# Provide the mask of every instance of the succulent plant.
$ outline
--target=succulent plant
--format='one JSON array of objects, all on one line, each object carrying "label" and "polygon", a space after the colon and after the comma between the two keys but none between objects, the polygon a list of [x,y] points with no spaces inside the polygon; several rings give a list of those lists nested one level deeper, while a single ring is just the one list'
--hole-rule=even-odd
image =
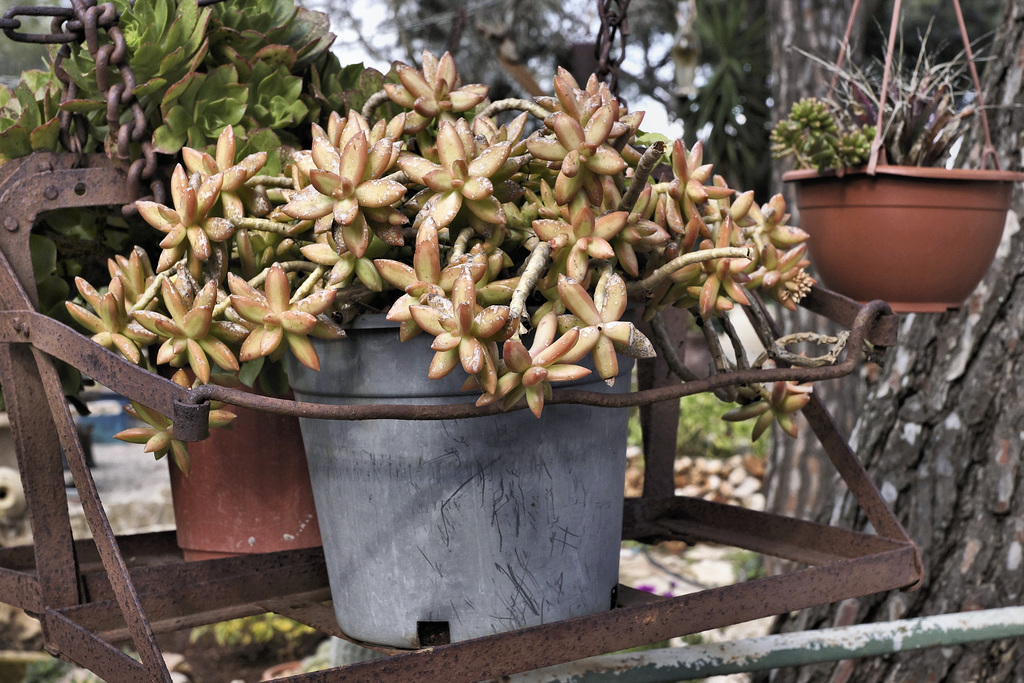
[{"label": "succulent plant", "polygon": [[160,103],[161,116],[164,123],[154,130],[153,139],[157,151],[169,155],[175,154],[184,146],[202,149],[216,140],[225,126],[235,126],[241,122],[247,110],[250,93],[249,88],[240,82],[237,69],[233,65],[224,64],[207,73],[191,72],[165,91]]},{"label": "succulent plant", "polygon": [[405,119],[405,133],[416,133],[424,130],[429,123],[435,120],[453,123],[456,115],[465,112],[479,104],[487,97],[488,87],[480,84],[462,86],[456,71],[454,60],[448,52],[439,59],[425,51],[423,55],[422,71],[401,63],[395,67],[400,83],[385,83],[384,88],[391,100],[400,106],[411,111]]},{"label": "succulent plant", "polygon": [[[109,263],[106,288],[78,283],[79,297],[66,308],[97,340],[143,365],[189,366],[200,382],[215,382],[226,372],[251,382],[281,375],[279,360],[288,349],[312,369],[320,365],[309,336],[342,337],[342,323],[365,311],[383,311],[400,323],[403,341],[428,332],[435,357],[424,372],[434,378],[461,371],[481,391],[480,404],[498,402],[508,409],[521,399],[539,416],[554,384],[583,377],[582,360],[590,355],[598,376],[611,383],[619,372],[618,355],[650,357],[655,349],[628,316],[651,318],[668,305],[688,308],[707,321],[748,303],[753,289],[792,307],[814,282],[805,272],[804,233],[790,224],[780,196],[759,207],[750,193],[737,193],[703,163],[703,147],[656,141],[647,150],[637,141],[642,112],[630,112],[595,78],[582,87],[563,69],[553,78],[554,97],[543,98],[529,111],[544,124],[528,136],[527,113],[501,123],[490,115],[485,86],[462,86],[450,55],[424,53],[422,68],[398,65],[390,81],[369,70],[343,69],[321,54],[307,61],[315,77],[302,79],[303,93],[294,91],[299,61],[318,50],[322,39],[286,30],[284,5],[247,18],[238,3],[187,20],[207,27],[208,54],[159,95],[165,119],[153,137],[176,161],[167,202],[138,201],[139,215],[161,236],[152,267],[143,247],[124,251]],[[738,416],[758,418],[757,432],[764,431],[767,412],[789,430],[792,387],[780,398],[766,388],[752,392]],[[170,437],[169,423],[136,408],[152,427],[129,436],[181,461],[187,457]],[[662,161],[673,173],[664,181],[651,181],[652,167]],[[286,139],[310,141],[299,150],[276,146]],[[292,125],[305,116],[308,133],[296,134]],[[162,35],[173,30],[163,17],[156,18]],[[342,94],[327,87],[354,86]],[[272,149],[255,149],[260,138]],[[245,82],[259,73],[261,84]]]},{"label": "succulent plant", "polygon": [[775,126],[771,134],[772,153],[774,158],[781,159],[792,157],[797,168],[813,168],[819,170],[849,166],[857,166],[866,163],[870,154],[871,142],[875,135],[875,128],[869,124],[848,129],[841,129],[827,102],[816,98],[804,98],[793,104],[789,115]]},{"label": "succulent plant", "polygon": [[[152,453],[157,460],[170,453],[176,465],[187,477],[190,471],[190,461],[186,442],[173,438],[173,421],[159,413],[139,403],[133,401],[123,409],[133,417],[145,423],[146,427],[132,427],[117,433],[115,438],[131,443],[145,444],[145,452]],[[235,414],[222,408],[223,404],[219,402],[211,402],[211,409],[209,415],[209,427],[216,428],[227,426],[235,418]],[[187,388],[191,386],[184,371],[178,371],[171,379],[180,385]]]},{"label": "succulent plant", "polygon": [[59,81],[49,72],[33,70],[23,73],[17,86],[13,90],[0,83],[0,163],[23,156],[37,150],[45,149],[55,151],[59,148],[60,123],[58,119],[61,89]]},{"label": "succulent plant", "polygon": [[792,436],[797,436],[797,428],[793,420],[793,415],[809,402],[813,388],[812,384],[786,381],[773,383],[770,389],[762,386],[748,388],[748,402],[729,411],[722,418],[728,421],[741,421],[756,419],[751,436],[752,440],[756,440],[776,421],[782,429]]},{"label": "succulent plant", "polygon": [[938,61],[929,51],[927,34],[921,39],[920,50],[909,66],[901,67],[899,59],[895,60],[886,92],[881,93],[885,64],[876,58],[864,68],[843,69],[810,55],[805,55],[834,72],[837,86],[835,95],[828,100],[808,97],[794,104],[788,117],[777,124],[771,135],[773,157],[782,158],[793,157],[796,167],[822,169],[861,165],[868,162],[878,120],[882,121],[881,147],[887,164],[906,166],[933,166],[945,164],[955,143],[966,133],[975,109],[966,91],[970,90],[969,64],[963,51],[950,61]]}]

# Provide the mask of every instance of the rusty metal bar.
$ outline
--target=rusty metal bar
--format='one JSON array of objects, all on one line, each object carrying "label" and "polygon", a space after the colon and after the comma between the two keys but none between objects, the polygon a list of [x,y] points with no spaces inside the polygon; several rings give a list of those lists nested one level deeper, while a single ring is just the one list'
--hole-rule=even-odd
[{"label": "rusty metal bar", "polygon": [[61,614],[53,610],[47,610],[39,616],[46,629],[48,646],[54,655],[62,654],[66,657],[73,657],[73,661],[97,674],[107,681],[113,682],[137,683],[160,680],[152,676],[142,664]]},{"label": "rusty metal bar", "polygon": [[145,616],[140,599],[130,578],[127,566],[120,552],[116,538],[102,505],[72,417],[65,401],[61,382],[51,358],[38,348],[32,348],[42,381],[42,387],[50,406],[51,415],[56,417],[55,427],[81,501],[87,522],[101,557],[121,612],[126,621],[135,647],[152,680],[172,683],[153,632]]},{"label": "rusty metal bar", "polygon": [[18,464],[28,508],[40,511],[29,516],[35,545],[36,575],[38,589],[45,604],[59,606],[75,604],[79,600],[73,542],[65,492],[59,444],[55,428],[30,349],[22,346],[0,345],[0,374],[3,378],[3,391],[9,415]]},{"label": "rusty metal bar", "polygon": [[912,547],[901,548],[853,560],[845,560],[780,576],[764,578],[729,587],[709,590],[638,606],[527,628],[520,631],[435,647],[337,669],[294,676],[281,680],[306,683],[329,683],[375,681],[429,683],[443,679],[447,683],[470,683],[636,646],[797,609],[877,592],[893,580],[907,584],[916,580]]},{"label": "rusty metal bar", "polygon": [[803,412],[834,466],[875,529],[880,535],[906,543],[913,543],[906,531],[891,512],[888,506],[868,476],[865,469],[840,433],[834,421],[817,397],[812,396],[812,400],[804,407]]},{"label": "rusty metal bar", "polygon": [[[30,252],[28,243],[32,227],[40,214],[57,209],[105,206],[120,206],[134,201],[124,170],[114,164],[103,155],[89,155],[82,158],[71,154],[58,155],[47,152],[38,152],[29,156],[0,165],[0,215],[2,222],[0,233],[0,248],[10,261],[14,273],[27,295],[31,310],[38,310],[38,300],[33,278]],[[23,308],[8,303],[8,308]],[[76,167],[84,161],[86,167]],[[10,291],[5,287],[0,287],[0,291]]]},{"label": "rusty metal bar", "polygon": [[[240,406],[309,418],[345,420],[383,419],[430,420],[474,417],[503,413],[500,405],[478,407],[471,403],[446,405],[330,405],[267,397],[216,385],[203,385],[192,390],[186,390],[145,370],[98,346],[66,325],[34,311],[18,311],[0,314],[0,342],[32,343],[48,354],[78,367],[87,367],[91,376],[110,388],[163,412],[170,405],[169,413],[175,418],[175,436],[187,440],[203,439],[206,411],[189,412],[192,407],[216,400]],[[854,321],[844,360],[840,364],[816,368],[775,368],[740,370],[717,374],[708,378],[626,394],[610,394],[573,390],[556,390],[548,403],[573,403],[602,407],[629,407],[674,399],[731,385],[788,380],[811,381],[840,377],[853,371],[859,360],[857,352],[869,326],[883,313],[881,301],[878,306],[866,305]],[[0,287],[6,284],[0,274]]]},{"label": "rusty metal bar", "polygon": [[[87,374],[96,381],[119,394],[167,415],[174,415],[176,404],[198,405],[190,396],[188,390],[107,350],[63,323],[36,311],[0,312],[0,342],[31,344],[48,355],[79,368],[87,368]],[[5,284],[3,275],[5,262],[4,254],[0,251],[0,288]],[[202,439],[207,435],[197,434]]]},{"label": "rusty metal bar", "polygon": [[19,570],[0,567],[0,602],[20,608],[32,613],[38,613],[42,608],[41,592],[38,580],[34,576]]},{"label": "rusty metal bar", "polygon": [[[67,361],[118,392],[175,417],[175,436],[191,441],[204,437],[210,399],[292,415],[330,419],[444,419],[500,413],[498,406],[334,406],[270,399],[211,385],[189,391],[138,368],[58,322],[38,313],[28,245],[29,232],[39,212],[71,206],[122,205],[134,199],[124,171],[104,159],[87,159],[83,169],[77,157],[43,153],[0,166],[0,301],[0,375],[14,397],[12,414],[23,472],[30,471],[32,525],[41,527],[32,564],[26,551],[0,552],[0,596],[39,608],[49,646],[112,681],[169,680],[154,638],[154,625],[169,630],[268,607],[310,622],[328,633],[339,633],[331,612],[317,601],[325,596],[326,580],[322,556],[298,551],[186,564],[168,545],[169,534],[118,539],[112,535],[56,379],[51,357]],[[820,405],[812,403],[807,417],[881,537],[697,501],[658,498],[626,503],[626,536],[704,538],[760,550],[816,565],[792,573],[662,601],[637,602],[613,611],[395,656],[338,670],[292,677],[296,681],[473,681],[518,672],[792,610],[913,584],[922,576],[918,554]],[[880,301],[863,306],[816,287],[804,302],[808,308],[851,328],[843,362],[830,367],[744,370],[621,396],[558,390],[551,402],[616,407],[656,403],[735,384],[789,380],[806,381],[844,376],[855,369],[864,340],[886,347],[895,343],[897,320]],[[65,447],[95,541],[75,544],[70,539],[62,474],[51,465],[57,451],[55,433]],[[142,653],[145,665],[134,662],[102,640],[130,636]],[[51,538],[41,524],[59,521]]]},{"label": "rusty metal bar", "polygon": [[[603,407],[631,407],[660,401],[671,400],[732,385],[791,380],[812,381],[838,378],[850,373],[857,367],[861,345],[875,320],[885,315],[889,307],[883,302],[871,302],[860,309],[853,322],[843,361],[838,364],[816,368],[774,368],[738,370],[680,384],[624,394],[606,394],[575,390],[557,390],[547,404],[569,403]],[[370,405],[333,405],[293,401],[260,396],[216,385],[203,385],[191,391],[191,399],[196,402],[216,400],[251,408],[310,418],[342,420],[389,419],[419,420],[424,419],[455,419],[502,413],[498,405],[479,407],[472,404],[455,404],[442,406],[374,404]],[[522,404],[512,409],[522,409]]]},{"label": "rusty metal bar", "polygon": [[682,540],[687,542],[710,541],[812,565],[817,565],[879,553],[903,547],[904,543],[878,536],[747,509],[741,507],[686,497],[674,497],[661,499],[631,498],[625,500],[623,539],[650,542],[666,540]]},{"label": "rusty metal bar", "polygon": [[[811,399],[802,411],[830,460],[873,526],[879,534],[913,546],[913,542],[887,505],[819,398],[812,393]],[[851,306],[857,306],[856,301],[816,288],[811,306],[841,317],[847,316]],[[894,321],[886,324],[895,325],[898,316],[886,315],[890,310],[887,304],[881,301],[873,301],[863,305],[855,320],[871,311],[881,320]],[[858,350],[863,342],[852,330],[846,351],[848,361],[852,352],[851,347]],[[779,337],[779,329],[770,316],[767,320],[772,336]],[[918,567],[923,576],[923,566],[918,552]],[[761,338],[762,343],[769,347],[771,340]],[[896,332],[894,327],[891,332],[894,336]]]},{"label": "rusty metal bar", "polygon": [[[801,300],[800,305],[810,311],[835,322],[848,329],[853,329],[857,317],[864,306],[853,299],[815,285],[809,294]],[[876,346],[890,347],[896,344],[899,322],[899,316],[887,310],[882,310],[864,335],[864,339]]]},{"label": "rusty metal bar", "polygon": [[[321,601],[330,598],[324,591],[329,586],[321,548],[315,548],[197,562],[180,562],[153,567],[139,567],[129,572],[140,598],[141,610],[147,615],[155,630],[162,632],[177,630],[174,624],[202,613],[212,613],[238,605],[255,604],[278,596],[321,591]],[[124,634],[120,614],[102,575],[95,574],[87,578],[91,585],[96,585],[95,595],[88,604],[63,610],[68,614],[74,614],[76,621],[99,632]],[[180,586],[187,586],[189,591],[182,591]]]}]

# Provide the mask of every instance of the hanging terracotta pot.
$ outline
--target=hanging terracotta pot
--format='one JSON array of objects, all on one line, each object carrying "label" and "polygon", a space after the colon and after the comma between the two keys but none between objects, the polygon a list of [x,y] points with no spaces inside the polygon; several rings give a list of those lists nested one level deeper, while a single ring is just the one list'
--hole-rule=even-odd
[{"label": "hanging terracotta pot", "polygon": [[1000,242],[1014,183],[1024,180],[1024,174],[1005,171],[952,169],[878,165],[874,176],[861,169],[847,169],[841,177],[832,171],[796,170],[784,174],[783,181],[795,183],[801,228],[808,232],[810,259],[823,286],[860,301],[883,299],[897,312],[941,312],[959,307],[986,273]]},{"label": "hanging terracotta pot", "polygon": [[189,444],[191,472],[188,478],[171,462],[170,467],[172,495],[178,542],[187,561],[321,546],[320,534],[298,418],[234,406],[228,406],[238,416],[228,428],[212,429],[209,439]]}]

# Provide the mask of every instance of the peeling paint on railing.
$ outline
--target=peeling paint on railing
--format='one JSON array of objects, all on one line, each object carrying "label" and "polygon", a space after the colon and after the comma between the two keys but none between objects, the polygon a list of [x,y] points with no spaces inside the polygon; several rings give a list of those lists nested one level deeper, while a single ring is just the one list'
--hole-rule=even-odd
[{"label": "peeling paint on railing", "polygon": [[599,656],[501,679],[502,683],[653,683],[690,680],[712,676],[890,654],[895,652],[1005,638],[1024,636],[1024,606],[994,609],[775,635],[726,642]]}]

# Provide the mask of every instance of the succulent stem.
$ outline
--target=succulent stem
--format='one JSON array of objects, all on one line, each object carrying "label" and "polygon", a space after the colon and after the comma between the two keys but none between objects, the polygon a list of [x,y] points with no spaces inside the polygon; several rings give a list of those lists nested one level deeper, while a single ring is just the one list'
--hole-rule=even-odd
[{"label": "succulent stem", "polygon": [[295,185],[293,179],[289,177],[284,177],[268,175],[255,175],[246,182],[246,185],[253,187],[261,185],[267,187],[290,189],[295,189]]},{"label": "succulent stem", "polygon": [[620,202],[618,209],[631,212],[645,186],[650,174],[664,153],[664,142],[657,141],[644,152],[636,169],[628,189]]},{"label": "succulent stem", "polygon": [[381,90],[369,97],[364,104],[361,114],[367,120],[371,119],[377,108],[391,99],[385,90]]},{"label": "succulent stem", "polygon": [[[161,287],[163,280],[167,278],[167,273],[172,271],[170,269],[157,274],[150,284],[128,311],[129,315],[137,311],[145,309],[156,297]],[[186,259],[182,259],[180,263],[184,263]]]},{"label": "succulent stem", "polygon": [[[728,372],[731,368],[722,348],[719,336],[714,327],[711,320],[703,320],[699,317],[695,317],[696,321],[704,337],[713,360],[716,373]],[[731,403],[736,401],[738,394],[736,386],[727,386],[715,390],[714,395],[722,401]]]},{"label": "succulent stem", "polygon": [[[279,266],[286,272],[312,272],[321,267],[309,261],[286,261],[284,262],[278,262],[275,264]],[[263,285],[270,270],[269,266],[247,282],[251,287],[259,287]]]},{"label": "succulent stem", "polygon": [[510,304],[510,315],[520,319],[524,317],[526,306],[526,299],[536,286],[547,267],[551,257],[551,245],[546,242],[541,242],[533,250],[526,262],[525,268],[513,293]]},{"label": "succulent stem", "polygon": [[749,369],[749,363],[746,355],[745,346],[740,338],[738,333],[729,316],[722,316],[720,319],[724,330],[729,338],[734,350],[734,356],[736,359],[736,365],[741,369]]},{"label": "succulent stem", "polygon": [[632,297],[645,295],[651,292],[674,272],[691,264],[722,258],[745,258],[752,259],[754,255],[753,249],[749,247],[727,247],[695,251],[681,255],[657,269],[650,275],[642,280],[627,285],[627,294]]},{"label": "succulent stem", "polygon": [[453,245],[449,258],[449,263],[454,262],[464,254],[469,241],[475,233],[474,228],[466,227],[460,231]]},{"label": "succulent stem", "polygon": [[268,219],[248,217],[234,217],[230,219],[234,227],[250,230],[256,230],[273,233],[290,237],[294,236],[294,232],[296,227],[294,224],[288,224]]},{"label": "succulent stem", "polygon": [[524,111],[529,113],[542,121],[549,116],[552,112],[545,109],[538,104],[521,98],[508,98],[493,102],[478,113],[477,116],[488,117],[493,117],[495,114],[507,111]]},{"label": "succulent stem", "polygon": [[290,303],[294,303],[304,298],[313,292],[316,285],[323,276],[325,272],[325,268],[321,266],[317,266],[300,286],[296,290],[294,294],[290,299]]}]

